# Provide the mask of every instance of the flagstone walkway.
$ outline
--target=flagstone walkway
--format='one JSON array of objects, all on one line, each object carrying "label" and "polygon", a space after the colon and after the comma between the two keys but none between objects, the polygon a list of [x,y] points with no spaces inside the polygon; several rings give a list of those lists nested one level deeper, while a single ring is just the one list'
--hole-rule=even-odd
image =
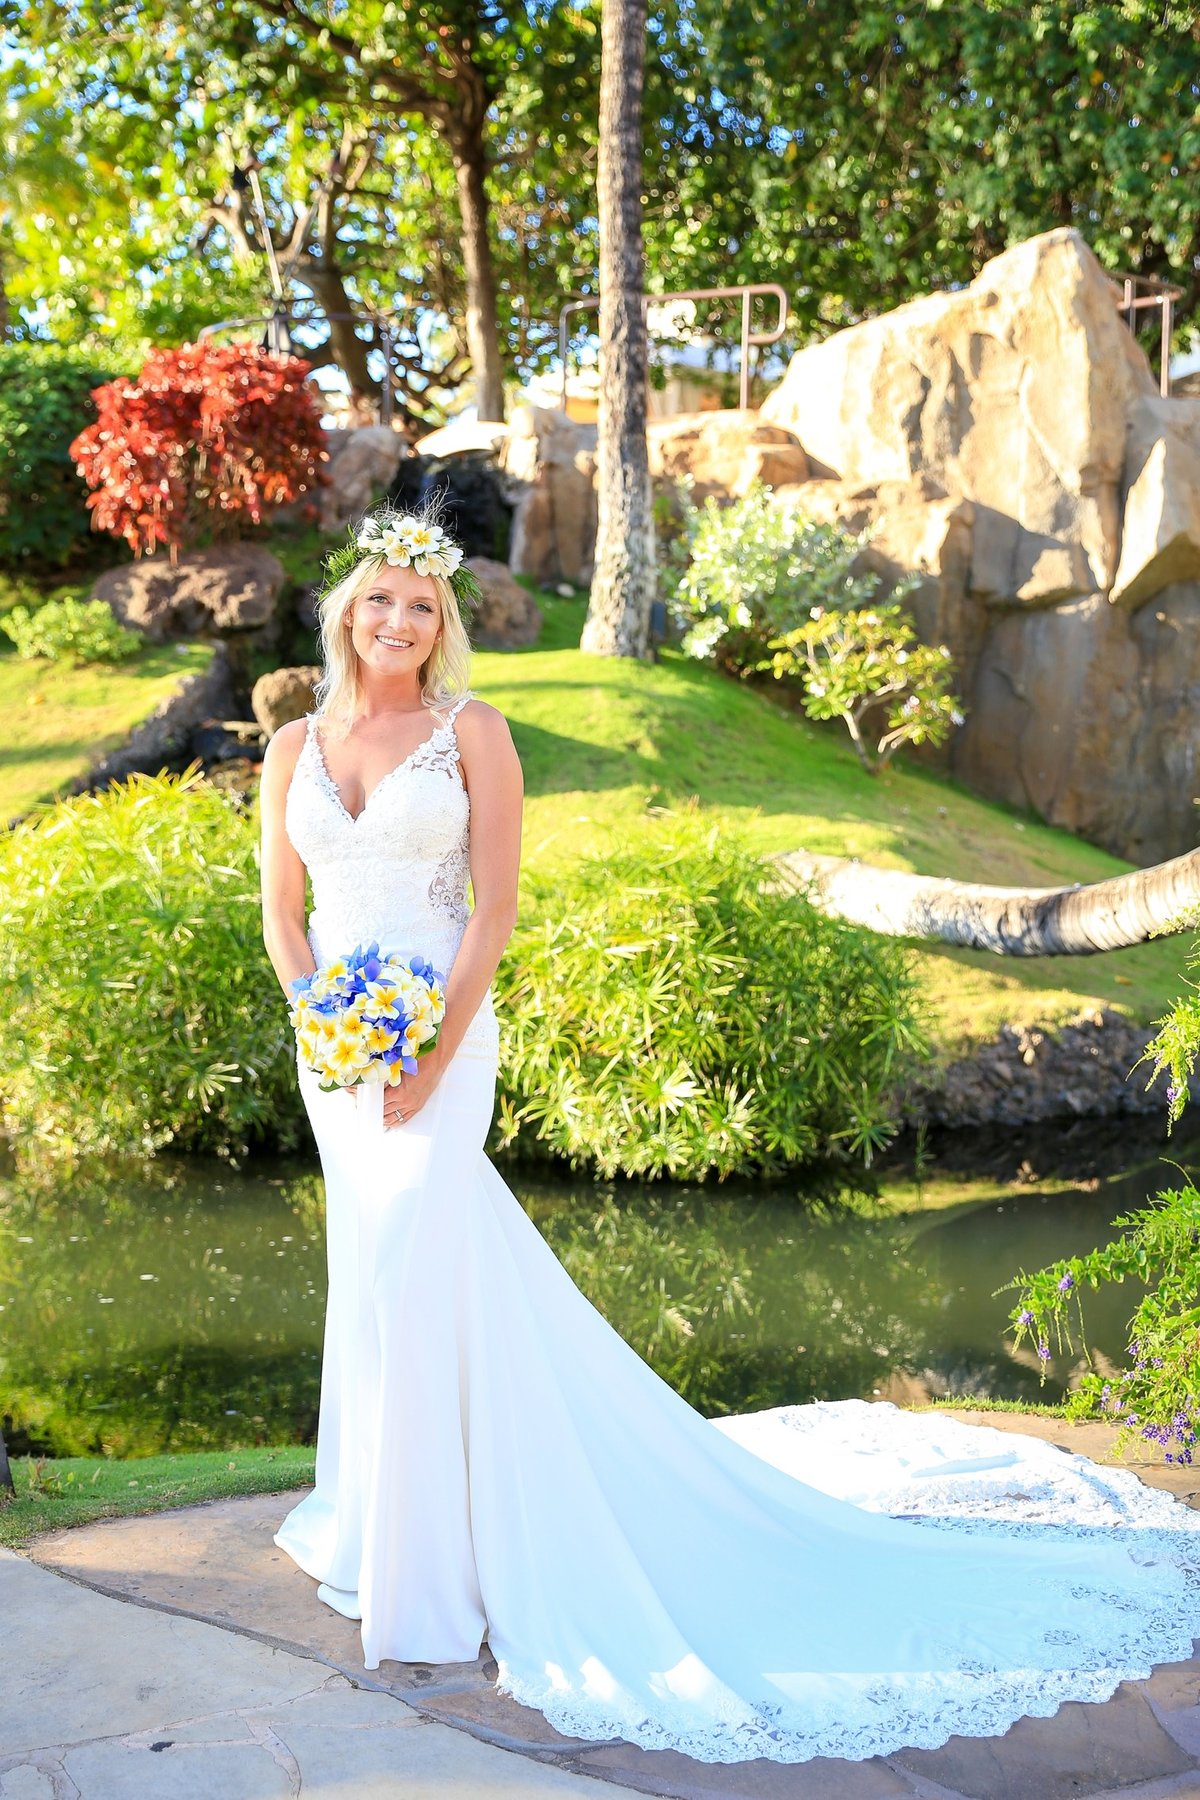
[{"label": "flagstone walkway", "polygon": [[[1066,1704],[1051,1719],[1022,1719],[999,1739],[953,1739],[940,1749],[904,1751],[866,1762],[703,1764],[672,1753],[562,1738],[539,1714],[495,1693],[495,1662],[432,1666],[386,1662],[375,1672],[363,1669],[358,1628],[315,1600],[315,1586],[271,1540],[297,1495],[289,1493],[220,1501],[46,1534],[23,1556],[0,1553],[0,1800],[267,1800],[271,1796],[345,1795],[356,1800],[600,1794],[597,1781],[640,1793],[706,1800],[1200,1800],[1200,1655],[1123,1686],[1103,1705]],[[963,1410],[955,1417],[1046,1437],[1104,1462],[1114,1434],[1110,1428]],[[1200,1471],[1136,1464],[1140,1477],[1200,1505]]]}]

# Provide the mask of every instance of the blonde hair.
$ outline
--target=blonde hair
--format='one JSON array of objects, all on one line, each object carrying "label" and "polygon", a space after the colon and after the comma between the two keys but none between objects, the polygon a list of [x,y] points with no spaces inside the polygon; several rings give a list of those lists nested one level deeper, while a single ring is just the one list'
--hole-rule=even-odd
[{"label": "blonde hair", "polygon": [[[370,588],[386,559],[381,555],[364,557],[343,580],[322,596],[317,605],[322,675],[314,687],[316,713],[331,736],[344,737],[356,713],[360,689],[359,658],[344,623],[349,606]],[[423,705],[435,711],[468,690],[472,649],[456,596],[447,576],[429,575],[439,601],[441,630],[431,653],[418,672]]]}]

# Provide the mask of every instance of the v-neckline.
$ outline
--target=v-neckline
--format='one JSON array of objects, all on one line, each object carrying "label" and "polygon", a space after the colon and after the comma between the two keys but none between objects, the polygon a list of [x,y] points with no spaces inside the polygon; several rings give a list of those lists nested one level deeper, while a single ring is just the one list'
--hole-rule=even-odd
[{"label": "v-neckline", "polygon": [[359,814],[350,813],[343,800],[340,789],[334,780],[328,766],[315,723],[309,727],[309,734],[313,742],[320,773],[331,797],[347,821],[353,826],[361,820],[373,800],[383,786],[412,762],[414,758],[448,728],[447,722],[443,721],[400,762],[386,772],[365,797]]}]

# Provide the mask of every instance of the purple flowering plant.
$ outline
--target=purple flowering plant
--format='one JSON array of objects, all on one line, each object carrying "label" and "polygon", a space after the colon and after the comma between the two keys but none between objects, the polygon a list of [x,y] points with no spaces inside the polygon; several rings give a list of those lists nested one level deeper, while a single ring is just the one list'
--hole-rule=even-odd
[{"label": "purple flowering plant", "polygon": [[[1123,1450],[1135,1436],[1162,1446],[1169,1462],[1191,1463],[1200,1420],[1200,1192],[1192,1184],[1157,1195],[1145,1208],[1116,1218],[1120,1236],[1090,1252],[1019,1276],[997,1292],[1019,1291],[1010,1315],[1015,1349],[1026,1342],[1033,1349],[1044,1384],[1052,1355],[1075,1362],[1065,1409],[1071,1418],[1103,1418],[1121,1426],[1116,1446]],[[1086,1333],[1084,1291],[1127,1282],[1140,1293],[1128,1327],[1128,1366],[1115,1377],[1095,1368]]]}]

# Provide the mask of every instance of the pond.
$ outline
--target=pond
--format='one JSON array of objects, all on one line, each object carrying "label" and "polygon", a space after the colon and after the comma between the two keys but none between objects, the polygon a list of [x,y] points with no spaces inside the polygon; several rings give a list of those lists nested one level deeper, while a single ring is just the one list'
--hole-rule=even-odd
[{"label": "pond", "polygon": [[[921,1161],[895,1159],[870,1181],[811,1175],[800,1181],[691,1186],[588,1182],[501,1166],[505,1177],[580,1287],[657,1371],[708,1416],[822,1398],[980,1396],[1026,1401],[1059,1400],[1083,1365],[1051,1362],[1045,1387],[1031,1353],[1013,1354],[1005,1329],[1012,1296],[993,1292],[1017,1272],[1104,1242],[1112,1220],[1182,1178],[1163,1158],[1187,1160],[1183,1135],[1081,1122],[1057,1132],[941,1138]],[[216,1160],[162,1158],[133,1166],[106,1164],[0,1178],[0,1413],[12,1452],[126,1455],[314,1440],[317,1411],[325,1287],[322,1184],[312,1158],[252,1160],[238,1170]],[[1098,1366],[1118,1365],[1136,1290],[1090,1297],[1090,1338]]]}]

